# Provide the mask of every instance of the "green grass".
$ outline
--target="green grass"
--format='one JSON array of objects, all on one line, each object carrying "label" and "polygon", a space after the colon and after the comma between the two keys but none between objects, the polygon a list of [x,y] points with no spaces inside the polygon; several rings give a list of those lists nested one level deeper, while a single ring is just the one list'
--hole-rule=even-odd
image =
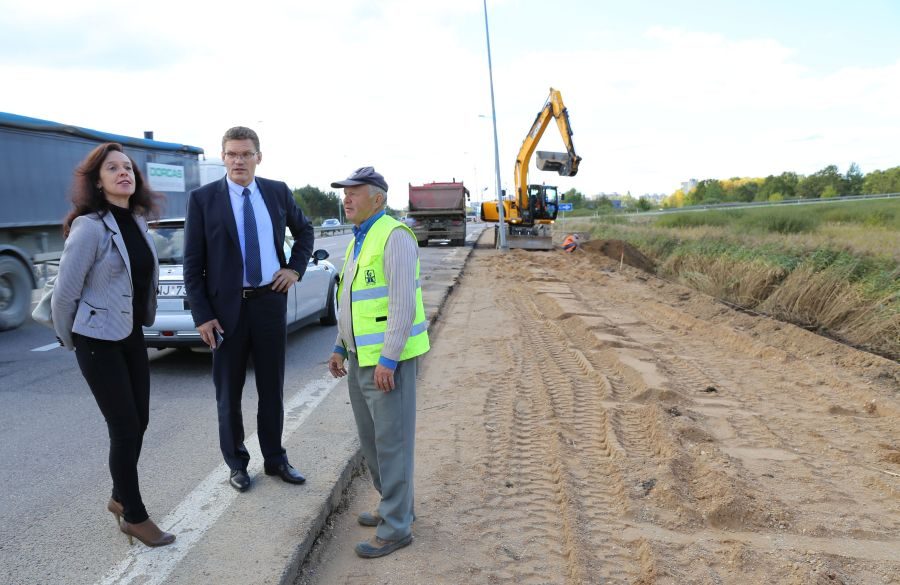
[{"label": "green grass", "polygon": [[731,224],[738,220],[741,216],[741,210],[727,211],[717,211],[705,211],[683,212],[661,216],[656,220],[655,225],[659,227],[674,228],[681,229],[702,226],[723,226]]},{"label": "green grass", "polygon": [[900,249],[900,200],[879,200],[733,210],[694,211],[624,222],[621,218],[591,218],[592,239],[624,239],[655,261],[663,275],[689,284],[706,283],[704,291],[724,299],[757,307],[786,320],[816,326],[843,340],[896,359],[900,358]]},{"label": "green grass", "polygon": [[756,232],[768,232],[785,234],[814,232],[820,225],[826,223],[851,224],[900,230],[900,199],[838,202],[727,210],[686,211],[660,216],[654,222],[657,227],[684,228],[703,226],[732,226],[743,231]]}]

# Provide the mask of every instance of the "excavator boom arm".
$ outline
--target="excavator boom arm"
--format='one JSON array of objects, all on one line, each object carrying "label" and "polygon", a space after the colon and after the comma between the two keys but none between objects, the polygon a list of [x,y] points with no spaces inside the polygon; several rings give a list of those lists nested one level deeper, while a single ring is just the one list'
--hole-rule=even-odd
[{"label": "excavator boom arm", "polygon": [[562,176],[576,176],[581,157],[576,154],[567,110],[559,91],[550,87],[550,93],[544,105],[537,115],[519,150],[515,166],[515,180],[516,204],[523,209],[527,209],[529,201],[528,196],[528,166],[537,146],[551,119],[555,119],[562,139],[567,151],[565,154],[560,153],[538,152],[538,166],[540,170],[555,171]]},{"label": "excavator boom arm", "polygon": [[[510,247],[533,249],[552,249],[550,226],[556,218],[558,199],[557,188],[552,186],[528,184],[528,167],[531,159],[535,154],[537,145],[551,120],[555,119],[567,152],[563,153],[537,151],[537,167],[543,171],[553,171],[563,176],[576,176],[581,158],[575,151],[568,114],[559,91],[551,88],[549,96],[538,113],[521,146],[516,159],[514,175],[515,185],[515,197],[503,198],[502,202],[506,226],[500,225],[497,229],[508,229],[508,239]],[[494,222],[499,221],[498,202],[483,202],[481,210],[482,220]]]}]

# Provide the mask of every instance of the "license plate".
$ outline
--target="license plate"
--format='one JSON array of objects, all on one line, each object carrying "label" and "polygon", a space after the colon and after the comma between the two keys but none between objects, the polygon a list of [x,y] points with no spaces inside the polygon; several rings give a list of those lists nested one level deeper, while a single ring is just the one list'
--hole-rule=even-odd
[{"label": "license plate", "polygon": [[184,284],[160,284],[159,287],[159,297],[185,297],[185,288]]}]

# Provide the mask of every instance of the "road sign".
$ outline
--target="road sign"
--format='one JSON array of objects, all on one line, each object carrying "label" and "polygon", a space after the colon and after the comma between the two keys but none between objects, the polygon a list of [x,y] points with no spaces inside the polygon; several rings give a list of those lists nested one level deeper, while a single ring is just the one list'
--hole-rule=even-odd
[{"label": "road sign", "polygon": [[562,203],[558,206],[559,211],[572,211],[573,207],[573,204],[569,203]]}]

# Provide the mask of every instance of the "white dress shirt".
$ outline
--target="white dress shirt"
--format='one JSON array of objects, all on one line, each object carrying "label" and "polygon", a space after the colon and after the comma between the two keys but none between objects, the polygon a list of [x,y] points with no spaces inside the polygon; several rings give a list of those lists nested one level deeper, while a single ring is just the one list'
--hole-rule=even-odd
[{"label": "white dress shirt", "polygon": [[[268,210],[255,180],[248,187],[251,192],[249,198],[252,205],[256,222],[261,262],[262,281],[260,287],[272,283],[275,274],[281,267],[275,246],[272,221]],[[232,181],[226,176],[232,208],[237,228],[242,256],[246,260],[245,234],[243,224],[244,187]],[[245,269],[243,277],[243,287],[250,287],[246,272],[246,261],[244,261]]]}]

